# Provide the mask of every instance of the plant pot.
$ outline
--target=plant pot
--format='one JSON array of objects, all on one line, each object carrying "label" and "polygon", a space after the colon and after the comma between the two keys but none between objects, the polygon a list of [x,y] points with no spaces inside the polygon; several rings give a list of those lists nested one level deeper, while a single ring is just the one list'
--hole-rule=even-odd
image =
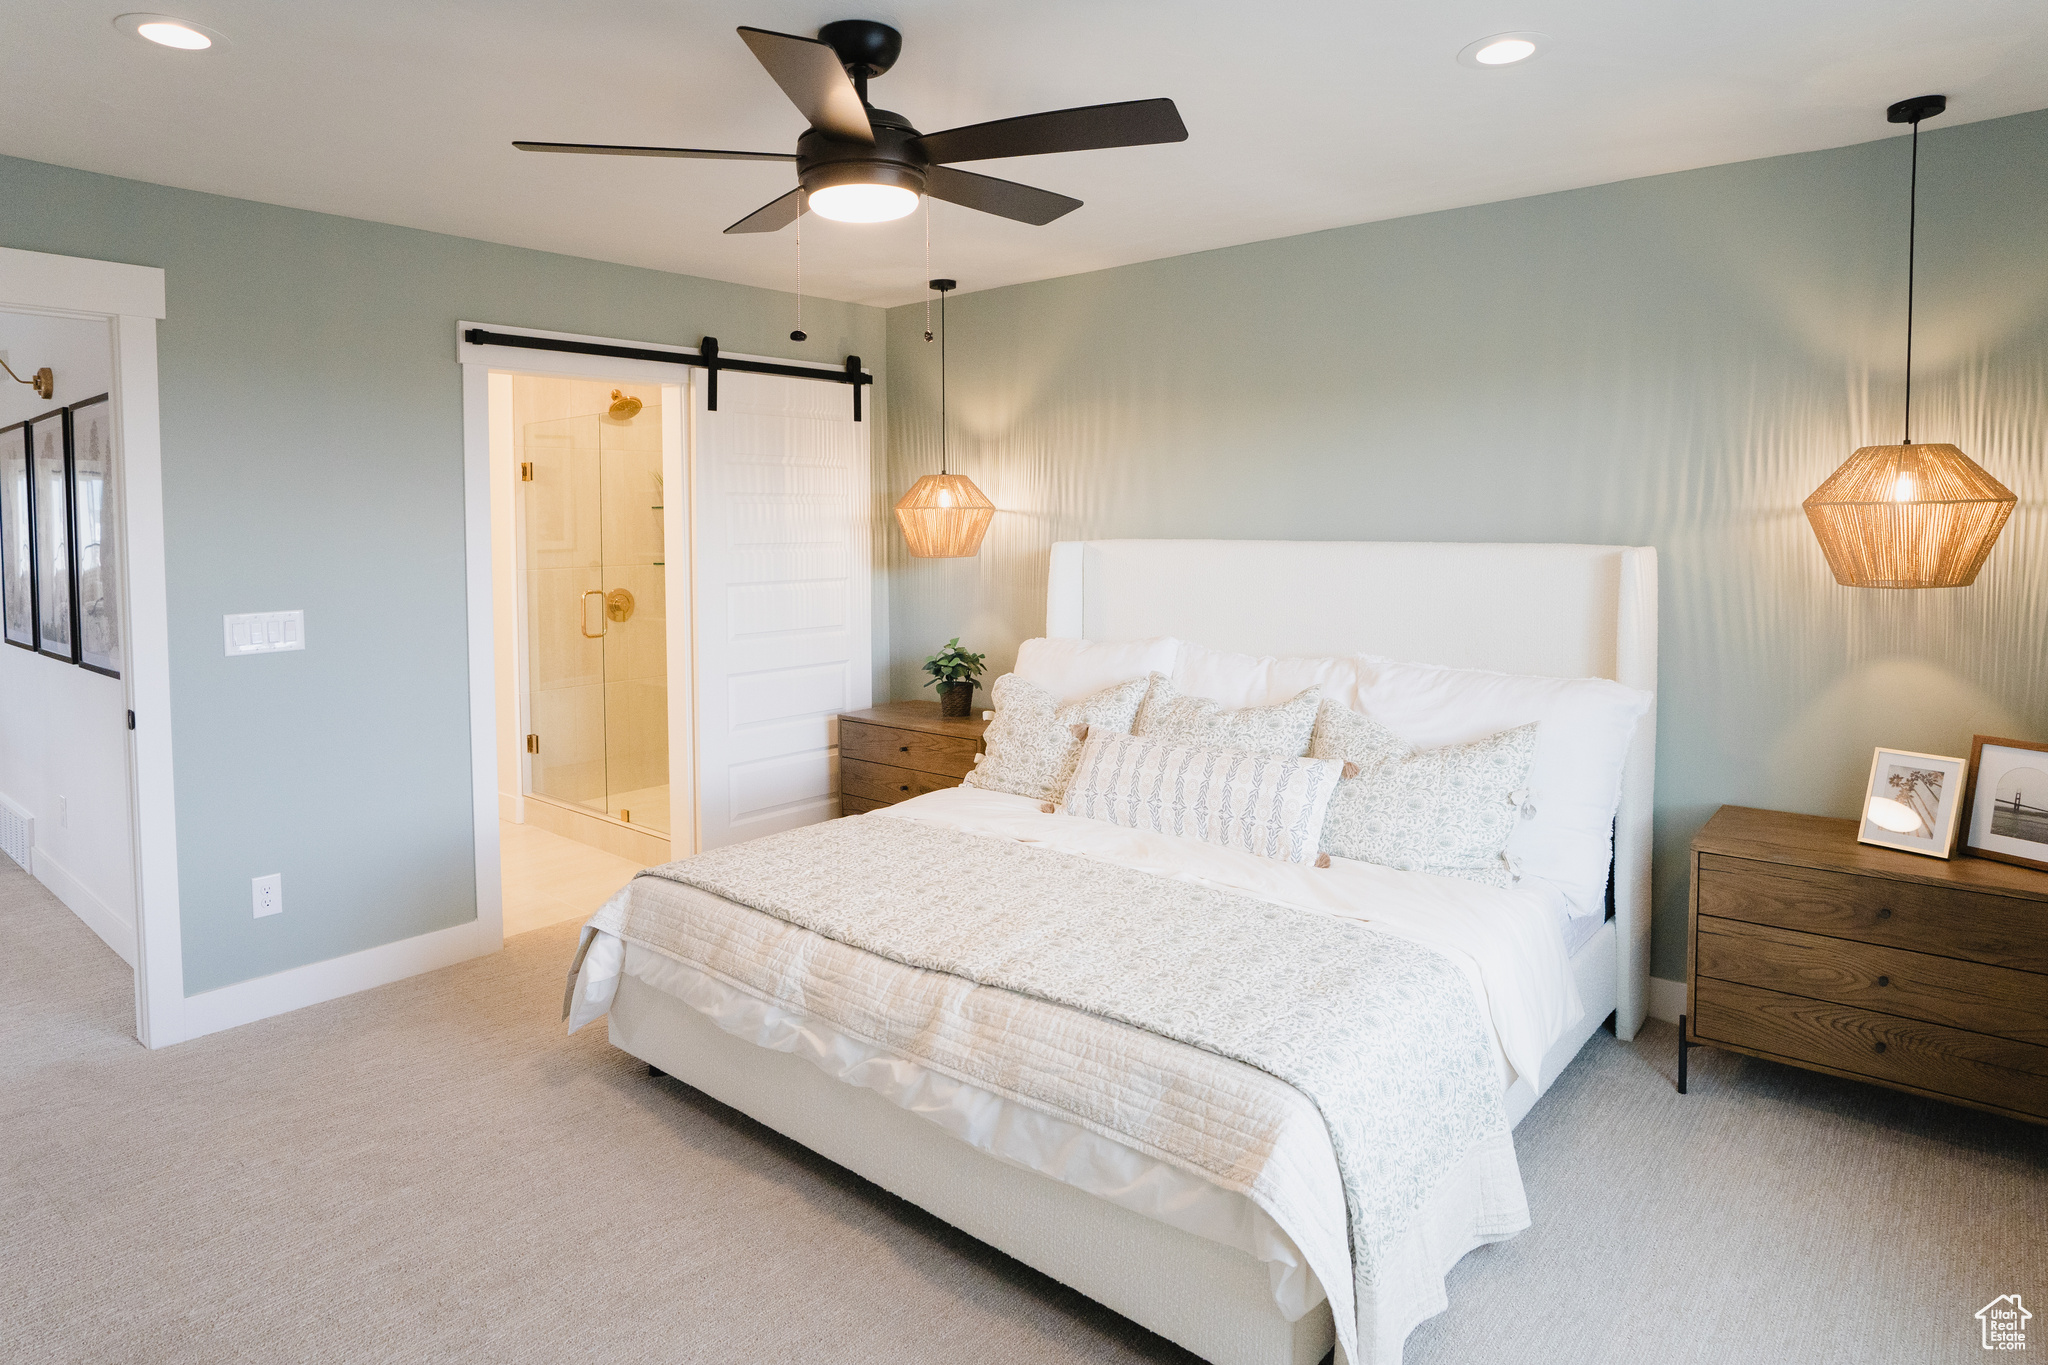
[{"label": "plant pot", "polygon": [[972,699],[976,684],[970,680],[937,683],[942,718],[967,718],[972,713]]}]

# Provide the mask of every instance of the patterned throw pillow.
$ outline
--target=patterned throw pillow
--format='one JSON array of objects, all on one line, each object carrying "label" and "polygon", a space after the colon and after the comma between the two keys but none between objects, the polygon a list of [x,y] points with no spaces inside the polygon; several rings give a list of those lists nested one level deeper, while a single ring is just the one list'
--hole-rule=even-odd
[{"label": "patterned throw pillow", "polygon": [[998,678],[990,691],[995,713],[985,733],[986,753],[964,780],[965,785],[1052,801],[1059,800],[1078,759],[1086,733],[1128,734],[1149,682],[1140,677],[1061,705],[1056,695],[1011,673]]},{"label": "patterned throw pillow", "polygon": [[1166,676],[1156,673],[1131,731],[1137,735],[1176,745],[1237,750],[1257,754],[1291,757],[1306,756],[1320,705],[1321,687],[1311,686],[1288,701],[1274,705],[1227,710],[1215,701],[1181,694]]},{"label": "patterned throw pillow", "polygon": [[1343,761],[1352,775],[1339,781],[1323,828],[1322,849],[1330,854],[1406,870],[1455,876],[1493,886],[1508,886],[1516,877],[1503,852],[1529,799],[1523,789],[1535,750],[1537,725],[1530,724],[1467,743],[1413,753],[1401,738],[1370,717],[1329,702],[1321,708],[1309,750],[1313,758]]},{"label": "patterned throw pillow", "polygon": [[1292,863],[1315,862],[1328,805],[1343,768],[1342,763],[1181,745],[1130,735],[1108,735],[1087,739],[1065,795],[1064,813],[1127,827],[1172,835]]}]

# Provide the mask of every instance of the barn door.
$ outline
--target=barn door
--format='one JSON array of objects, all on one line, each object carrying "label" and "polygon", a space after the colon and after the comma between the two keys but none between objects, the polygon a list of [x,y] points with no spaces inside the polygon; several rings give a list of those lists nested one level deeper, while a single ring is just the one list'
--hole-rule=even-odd
[{"label": "barn door", "polygon": [[698,786],[700,847],[710,848],[829,818],[836,813],[835,714],[871,705],[871,609],[869,433],[872,422],[853,422],[851,396],[840,384],[727,371],[718,376],[719,410],[705,410],[706,383],[693,383]]}]

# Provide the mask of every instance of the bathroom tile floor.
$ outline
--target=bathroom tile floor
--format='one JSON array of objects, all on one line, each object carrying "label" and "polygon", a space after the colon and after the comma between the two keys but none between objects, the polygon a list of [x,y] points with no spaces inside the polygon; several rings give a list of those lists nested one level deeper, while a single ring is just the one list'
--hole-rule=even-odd
[{"label": "bathroom tile floor", "polygon": [[641,868],[636,862],[561,836],[535,826],[501,821],[501,865],[504,887],[504,932],[507,937],[591,915]]}]

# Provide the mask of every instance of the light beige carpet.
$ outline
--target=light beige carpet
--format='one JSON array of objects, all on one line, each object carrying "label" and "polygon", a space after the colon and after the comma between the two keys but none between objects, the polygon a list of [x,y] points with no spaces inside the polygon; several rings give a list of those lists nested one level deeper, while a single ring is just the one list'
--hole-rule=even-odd
[{"label": "light beige carpet", "polygon": [[[10,1362],[864,1362],[1187,1362],[1186,1354],[608,1048],[601,1025],[565,1039],[556,1018],[573,925],[519,936],[500,955],[153,1054],[134,1044],[125,967],[41,887],[0,859],[0,1358]],[[1983,1359],[1972,1314],[1997,1294],[2023,1293],[2048,1351],[2048,1163],[2040,1130],[1717,1053],[1697,1054],[1693,1096],[1672,1093],[1672,1030],[1654,1025],[1634,1047],[1601,1034],[1517,1133],[1536,1225],[1514,1241],[1472,1254],[1451,1276],[1451,1309],[1410,1339],[1408,1362],[1927,1362]]]}]

